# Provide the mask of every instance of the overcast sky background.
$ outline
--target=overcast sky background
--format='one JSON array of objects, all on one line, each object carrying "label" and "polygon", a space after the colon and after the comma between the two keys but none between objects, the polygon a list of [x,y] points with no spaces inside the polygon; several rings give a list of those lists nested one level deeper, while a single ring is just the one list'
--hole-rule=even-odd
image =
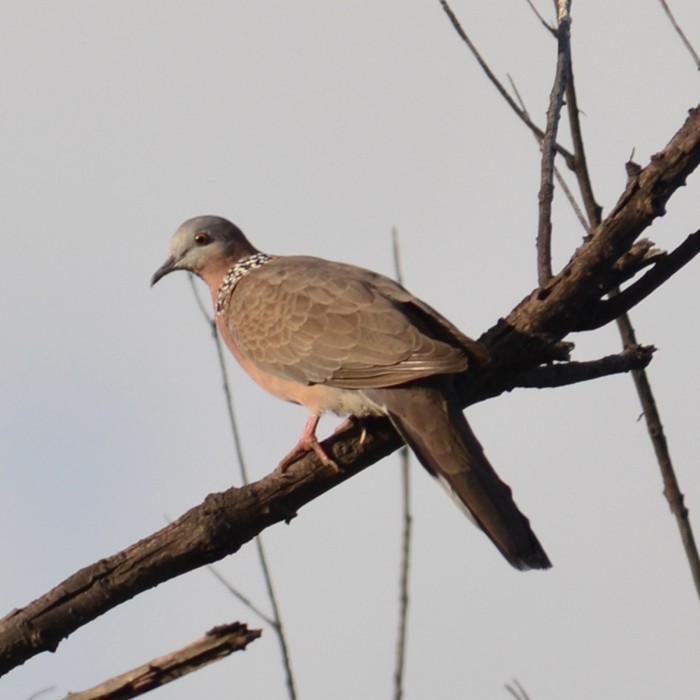
[{"label": "overcast sky background", "polygon": [[[122,549],[238,479],[214,347],[185,275],[172,275],[151,291],[148,279],[165,257],[169,238],[182,219],[214,212],[234,220],[267,252],[316,254],[393,274],[390,231],[399,228],[405,284],[473,336],[481,335],[534,287],[539,154],[533,138],[512,115],[461,44],[436,0],[365,2],[201,2],[4,2],[0,28],[2,237],[0,395],[0,616],[35,599],[81,567]],[[690,698],[700,686],[700,610],[630,378],[620,376],[555,391],[522,390],[469,409],[470,421],[503,479],[509,482],[555,565],[550,572],[513,571],[416,463],[412,466],[415,525],[406,685],[406,699],[509,698],[503,684],[517,678],[533,698]],[[394,455],[303,509],[290,526],[276,526],[264,534],[288,635],[300,698],[390,698],[397,612],[400,481]],[[594,188],[607,212],[624,188],[627,158],[643,164],[667,143],[698,98],[698,73],[656,0],[608,2],[573,3],[574,66]],[[207,571],[197,571],[149,591],[76,632],[52,655],[42,653],[0,681],[0,698],[22,700],[51,685],[50,700],[87,687],[189,642],[214,625],[237,619],[261,626]],[[700,528],[698,397],[698,263],[684,269],[632,315],[642,341],[659,346],[650,373],[691,517]],[[557,47],[522,0],[495,3],[455,0],[454,9],[501,79],[512,76],[535,120],[543,123]],[[276,638],[267,630],[248,650],[152,694],[162,700],[286,697]],[[269,472],[297,439],[306,414],[263,393],[231,362],[230,368],[244,451],[255,479]],[[698,227],[699,176],[695,174],[648,234],[669,249]],[[266,608],[254,547],[250,546],[218,566],[234,585]],[[583,235],[558,191],[555,226],[556,263],[561,266]],[[614,329],[576,337],[576,359],[591,359],[619,349]],[[697,48],[700,44],[700,3],[674,0],[672,7]],[[549,17],[552,3],[540,0],[538,7]]]}]

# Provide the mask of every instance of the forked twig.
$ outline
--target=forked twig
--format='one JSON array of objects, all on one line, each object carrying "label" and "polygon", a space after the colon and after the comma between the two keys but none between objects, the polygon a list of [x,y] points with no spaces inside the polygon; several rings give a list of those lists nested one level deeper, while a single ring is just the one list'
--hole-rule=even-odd
[{"label": "forked twig", "polygon": [[532,1],[533,0],[526,0],[527,3],[532,11],[545,29],[552,34],[552,36],[556,37],[556,28],[552,26],[546,21],[542,15],[537,9]]},{"label": "forked twig", "polygon": [[[439,0],[442,7],[458,35],[467,46],[488,78],[514,112],[533,133],[541,140],[544,136],[544,131],[535,124],[523,110],[519,109],[518,105],[495,75],[465,31],[452,9],[446,0]],[[573,154],[557,143],[556,150],[568,163],[573,161]]]}]

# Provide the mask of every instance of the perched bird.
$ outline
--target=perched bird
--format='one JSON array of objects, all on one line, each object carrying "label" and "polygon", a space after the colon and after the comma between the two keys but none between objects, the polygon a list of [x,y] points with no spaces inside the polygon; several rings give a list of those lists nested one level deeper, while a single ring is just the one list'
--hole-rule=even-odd
[{"label": "perched bird", "polygon": [[426,469],[445,483],[509,562],[518,569],[545,569],[552,565],[525,517],[516,507],[509,487],[499,479],[464,417],[453,385],[454,377],[472,365],[490,360],[485,347],[461,333],[452,323],[390,278],[355,266],[304,256],[273,256],[258,251],[232,222],[216,216],[199,216],[182,223],[172,238],[168,258],[152,277],[152,285],[174,270],[189,270],[208,284],[214,304],[218,331],[236,360],[261,387],[278,397],[304,406],[310,414],[299,442],[283,462],[287,465],[302,452],[314,450],[325,465],[331,462],[314,435],[320,416],[329,410],[340,415],[386,415]]}]

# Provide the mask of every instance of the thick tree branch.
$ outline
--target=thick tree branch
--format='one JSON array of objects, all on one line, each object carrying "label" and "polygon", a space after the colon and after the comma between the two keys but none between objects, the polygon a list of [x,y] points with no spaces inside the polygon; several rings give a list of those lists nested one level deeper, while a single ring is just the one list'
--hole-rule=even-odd
[{"label": "thick tree branch", "polygon": [[323,443],[342,471],[320,467],[314,456],[308,456],[294,464],[284,473],[276,471],[257,482],[208,496],[205,501],[159,531],[124,550],[78,571],[48,593],[22,609],[15,610],[0,621],[0,676],[40,651],[54,651],[61,640],[86,623],[138,594],[174,577],[220,559],[234,552],[268,526],[293,519],[299,508],[399,447],[402,443],[385,420],[366,421],[367,433],[360,446],[361,425],[354,425]]},{"label": "thick tree branch", "polygon": [[[167,527],[121,552],[77,572],[53,590],[23,608],[13,611],[0,622],[0,675],[42,651],[55,650],[61,640],[86,623],[128,599],[171,578],[231,554],[268,526],[292,519],[300,507],[397,449],[402,444],[385,419],[370,419],[354,425],[323,443],[341,470],[322,469],[311,455],[297,462],[284,474],[276,471],[257,482],[211,496]],[[514,385],[516,375],[564,354],[561,341],[599,301],[614,265],[655,218],[663,214],[666,201],[700,163],[700,109],[695,109],[667,146],[632,178],[615,208],[590,238],[575,253],[565,268],[542,289],[536,289],[481,338],[490,348],[493,360],[489,366],[466,373],[459,384],[464,405],[501,393]],[[361,444],[359,439],[363,427],[366,434]]]}]

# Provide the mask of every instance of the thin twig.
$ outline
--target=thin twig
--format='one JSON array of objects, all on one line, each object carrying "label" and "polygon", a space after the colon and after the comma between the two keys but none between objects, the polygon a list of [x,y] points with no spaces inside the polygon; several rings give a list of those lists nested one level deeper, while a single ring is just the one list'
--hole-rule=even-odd
[{"label": "thin twig", "polygon": [[691,55],[695,63],[698,70],[700,70],[700,57],[677,22],[668,5],[664,0],[659,0],[672,25],[676,32],[677,32],[683,43]]},{"label": "thin twig", "polygon": [[233,400],[221,340],[218,333],[215,320],[211,317],[199,294],[194,275],[189,273],[188,278],[199,309],[209,326],[215,343],[219,366],[223,382],[222,387],[225,397],[226,408],[240,472],[242,483],[246,484],[250,482],[245,461],[242,450],[242,443],[233,407]]},{"label": "thin twig", "polygon": [[555,165],[554,170],[554,174],[558,184],[561,188],[575,215],[583,229],[588,233],[590,232],[590,228],[585,216],[573,192],[564,178],[559,169]]},{"label": "thin twig", "polygon": [[51,692],[55,690],[55,686],[49,686],[49,687],[41,689],[35,692],[25,700],[37,700],[41,696],[47,693]]},{"label": "thin twig", "polygon": [[513,696],[517,700],[531,700],[528,694],[522,686],[517,680],[518,679],[513,679],[513,685],[509,684],[506,684],[505,687]]},{"label": "thin twig", "polygon": [[[664,494],[676,519],[697,593],[700,598],[700,559],[689,518],[689,513],[684,503],[684,497],[681,491],[676,477],[662,424],[653,393],[646,372],[642,371],[633,371],[632,375],[641,402],[648,430],[660,468],[664,487]],[[636,334],[626,313],[616,321],[625,347],[637,345]]]},{"label": "thin twig", "polygon": [[556,37],[556,28],[548,23],[537,9],[532,1],[533,0],[525,0],[535,15],[542,25],[552,36]]},{"label": "thin twig", "polygon": [[539,11],[535,6],[532,0],[525,0],[530,7],[534,14],[543,26],[552,36],[556,37],[557,33],[556,27],[554,27],[541,15]]},{"label": "thin twig", "polygon": [[577,178],[581,195],[588,218],[588,226],[584,226],[587,232],[591,231],[600,223],[602,215],[602,208],[597,202],[594,195],[590,178],[580,120],[580,113],[575,86],[571,52],[569,51],[568,60],[569,64],[568,71],[568,80],[566,86],[566,101],[570,132],[574,149],[574,173]]},{"label": "thin twig", "polygon": [[569,77],[570,29],[570,0],[557,0],[557,21],[558,55],[554,81],[547,113],[545,133],[542,142],[541,178],[538,198],[539,204],[539,219],[537,241],[538,280],[541,288],[552,278],[551,247],[552,222],[551,218],[554,190],[553,177],[554,159],[556,154],[557,132],[564,100],[565,87]]},{"label": "thin twig", "polygon": [[[263,621],[272,627],[276,627],[276,621],[261,610],[248,598],[233,586],[211,563],[206,567],[213,576],[235,597],[247,608],[256,615]],[[169,525],[174,521],[166,516],[166,521]]]},{"label": "thin twig", "polygon": [[[449,19],[458,35],[467,46],[488,78],[497,90],[506,101],[514,112],[533,133],[541,140],[545,133],[535,124],[531,120],[528,115],[521,110],[500,81],[495,75],[481,55],[475,45],[468,36],[448,3],[444,0],[439,0],[442,7]],[[557,152],[568,162],[573,159],[573,154],[557,143],[556,148]]]},{"label": "thin twig", "polygon": [[403,524],[401,540],[401,555],[399,589],[399,623],[396,648],[397,649],[394,676],[394,700],[400,700],[403,696],[403,685],[405,666],[405,657],[409,600],[409,583],[412,519],[410,508],[410,480],[409,476],[410,456],[409,449],[405,445],[400,449],[402,493],[402,520]]},{"label": "thin twig", "polygon": [[246,607],[267,624],[274,628],[278,625],[275,620],[266,614],[261,610],[249,599],[234,587],[230,583],[211,563],[207,568],[214,577],[235,597]]},{"label": "thin twig", "polygon": [[[400,700],[403,696],[403,685],[405,665],[405,655],[407,632],[407,623],[409,600],[409,584],[412,520],[410,494],[410,454],[408,448],[405,444],[400,452],[402,492],[402,516],[401,555],[399,583],[399,623],[396,647],[396,657],[394,675],[394,700]],[[397,229],[392,228],[392,242],[395,276],[399,283],[403,285],[403,277],[401,269],[398,236]]]},{"label": "thin twig", "polygon": [[[600,223],[602,210],[595,200],[591,186],[580,122],[580,115],[574,83],[574,76],[571,51],[568,51],[568,79],[566,83],[566,104],[574,150],[572,159],[567,161],[567,165],[576,175],[589,222],[586,223],[574,198],[567,192],[567,197],[574,208],[577,217],[588,233],[593,226],[592,222]],[[547,30],[556,37],[557,33],[548,25],[544,21],[532,4],[531,0],[526,0]],[[557,173],[557,178],[561,185],[564,180]]]},{"label": "thin twig", "polygon": [[[255,544],[266,590],[272,610],[272,616],[271,623],[278,639],[284,667],[287,687],[290,700],[297,700],[296,689],[291,666],[291,657],[281,617],[280,609],[272,580],[272,575],[262,541],[259,535],[255,540]],[[217,330],[215,320],[211,318],[199,296],[194,280],[194,275],[189,276],[191,286],[199,307],[212,330],[220,370],[223,381],[223,388],[227,410],[242,481],[246,485],[250,483],[245,459],[243,455],[240,436],[234,411],[232,394],[221,340]],[[249,604],[250,608],[266,620],[271,619],[261,614],[258,609]],[[245,599],[239,592],[234,593],[240,599]],[[220,579],[220,574],[214,574]]]},{"label": "thin twig", "polygon": [[[565,180],[558,167],[554,165],[554,174],[558,184],[562,189],[579,222],[586,231],[589,232],[589,225],[578,202],[577,202],[574,194],[568,184]],[[529,118],[529,113],[522,97],[518,90],[513,78],[508,74],[508,79],[519,103],[521,108]],[[536,141],[541,145],[541,139],[533,132]]]}]

